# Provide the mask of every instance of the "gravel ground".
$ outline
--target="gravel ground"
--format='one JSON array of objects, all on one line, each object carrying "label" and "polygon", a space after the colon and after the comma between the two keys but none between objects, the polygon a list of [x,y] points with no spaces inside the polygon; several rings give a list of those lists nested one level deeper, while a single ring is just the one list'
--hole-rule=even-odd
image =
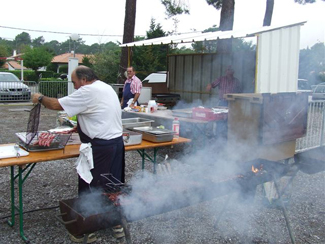
[{"label": "gravel ground", "polygon": [[[215,199],[188,207],[129,223],[129,229],[133,243],[184,243],[188,244],[207,243],[291,243],[283,213],[278,208],[265,206],[260,185],[257,189],[254,201],[243,204],[235,194],[228,203],[227,196],[215,198]],[[31,243],[71,243],[68,237],[68,233],[63,225],[56,220],[55,216],[59,214],[58,201],[77,197],[77,176],[74,166],[75,159],[64,160],[53,161],[37,164],[24,184],[24,228],[25,234]],[[325,187],[324,172],[309,175],[299,171],[292,184],[290,201],[287,212],[295,237],[296,243],[325,243]],[[0,243],[24,243],[20,237],[19,230],[18,215],[14,227],[9,227],[6,222],[10,213],[10,174],[9,167],[0,169]],[[0,105],[1,128],[0,143],[6,143],[17,142],[14,132],[25,131],[28,115],[23,109],[31,109],[30,105],[17,105],[10,106]],[[126,178],[128,183],[134,174],[140,170],[140,155],[136,152],[126,152]],[[40,130],[54,128],[56,113],[42,107],[41,114]],[[159,150],[161,155],[168,154],[170,158],[179,158],[190,153],[192,148],[188,145]],[[110,228],[96,232],[97,239],[96,243],[122,243],[126,240],[117,240],[113,238]],[[146,170],[152,173],[152,165],[147,161]],[[216,224],[219,215],[220,221]],[[205,162],[196,162],[200,164]]]}]

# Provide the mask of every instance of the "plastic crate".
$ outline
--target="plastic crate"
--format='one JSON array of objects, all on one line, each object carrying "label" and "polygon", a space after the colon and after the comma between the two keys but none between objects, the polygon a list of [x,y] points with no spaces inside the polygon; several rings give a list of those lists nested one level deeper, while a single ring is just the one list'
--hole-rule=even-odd
[{"label": "plastic crate", "polygon": [[225,120],[227,119],[227,112],[220,112],[216,113],[213,109],[200,107],[196,107],[192,109],[192,118],[194,119],[206,121],[210,121]]}]

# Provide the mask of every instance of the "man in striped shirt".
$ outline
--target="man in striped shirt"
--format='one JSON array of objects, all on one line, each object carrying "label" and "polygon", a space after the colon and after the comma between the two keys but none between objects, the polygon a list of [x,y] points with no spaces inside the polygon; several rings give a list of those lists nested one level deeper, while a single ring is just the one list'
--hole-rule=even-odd
[{"label": "man in striped shirt", "polygon": [[231,93],[238,93],[242,92],[241,84],[240,83],[238,79],[234,77],[234,71],[231,66],[228,66],[228,67],[226,71],[226,75],[220,77],[211,83],[208,84],[206,88],[207,91],[210,92],[212,87],[213,88],[218,87],[219,89],[219,94],[218,92],[219,97],[219,101],[218,105],[221,106],[228,106],[228,103],[226,99],[224,99],[224,94]]},{"label": "man in striped shirt", "polygon": [[133,99],[132,104],[131,102],[130,107],[132,107],[137,106],[138,102],[138,99],[140,95],[142,87],[142,83],[140,79],[139,78],[135,76],[135,72],[134,67],[131,66],[127,68],[127,79],[124,84],[123,91],[123,95],[121,101],[121,105],[122,109],[128,106],[128,104],[127,104],[130,99]]}]

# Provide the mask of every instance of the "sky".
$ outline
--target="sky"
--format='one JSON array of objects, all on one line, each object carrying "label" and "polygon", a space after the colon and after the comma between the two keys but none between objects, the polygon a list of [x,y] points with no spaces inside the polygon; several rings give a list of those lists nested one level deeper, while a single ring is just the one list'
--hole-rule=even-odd
[{"label": "sky", "polygon": [[[78,33],[87,46],[95,43],[122,42],[125,11],[125,0],[94,0],[90,1],[64,0],[58,0],[45,4],[44,0],[16,0],[17,7],[11,10],[1,11],[0,38],[11,40],[24,31],[29,33],[32,40],[42,35],[47,43],[54,39],[60,42],[66,41],[71,34]],[[164,7],[159,0],[137,0],[137,5],[135,35],[145,36],[150,26],[151,19],[154,18],[156,23],[161,25],[164,31],[175,31],[179,33],[185,33],[204,30],[215,25],[219,26],[220,18],[220,12],[207,4],[205,0],[179,0],[188,3],[190,15],[178,16],[178,23],[176,29],[173,20],[166,18]],[[325,36],[325,1],[318,0],[313,4],[302,5],[294,3],[294,0],[275,0],[272,21],[271,25],[283,25],[296,22],[307,21],[301,28],[300,48],[312,47],[316,42],[324,42]],[[235,0],[234,30],[242,30],[262,27],[265,11],[266,0]],[[11,27],[19,29],[4,28]],[[31,31],[38,30],[45,32]]]}]

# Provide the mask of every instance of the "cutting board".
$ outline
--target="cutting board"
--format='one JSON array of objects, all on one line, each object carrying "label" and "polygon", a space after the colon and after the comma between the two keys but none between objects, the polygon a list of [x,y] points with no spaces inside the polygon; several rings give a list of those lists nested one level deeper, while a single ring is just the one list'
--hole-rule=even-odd
[{"label": "cutting board", "polygon": [[[10,145],[2,146],[0,146],[0,159],[6,158],[10,158],[15,157],[17,156],[17,152],[14,147],[14,144]],[[29,155],[29,152],[26,151],[21,148],[19,148],[18,154],[19,152],[20,156],[25,156]]]}]

